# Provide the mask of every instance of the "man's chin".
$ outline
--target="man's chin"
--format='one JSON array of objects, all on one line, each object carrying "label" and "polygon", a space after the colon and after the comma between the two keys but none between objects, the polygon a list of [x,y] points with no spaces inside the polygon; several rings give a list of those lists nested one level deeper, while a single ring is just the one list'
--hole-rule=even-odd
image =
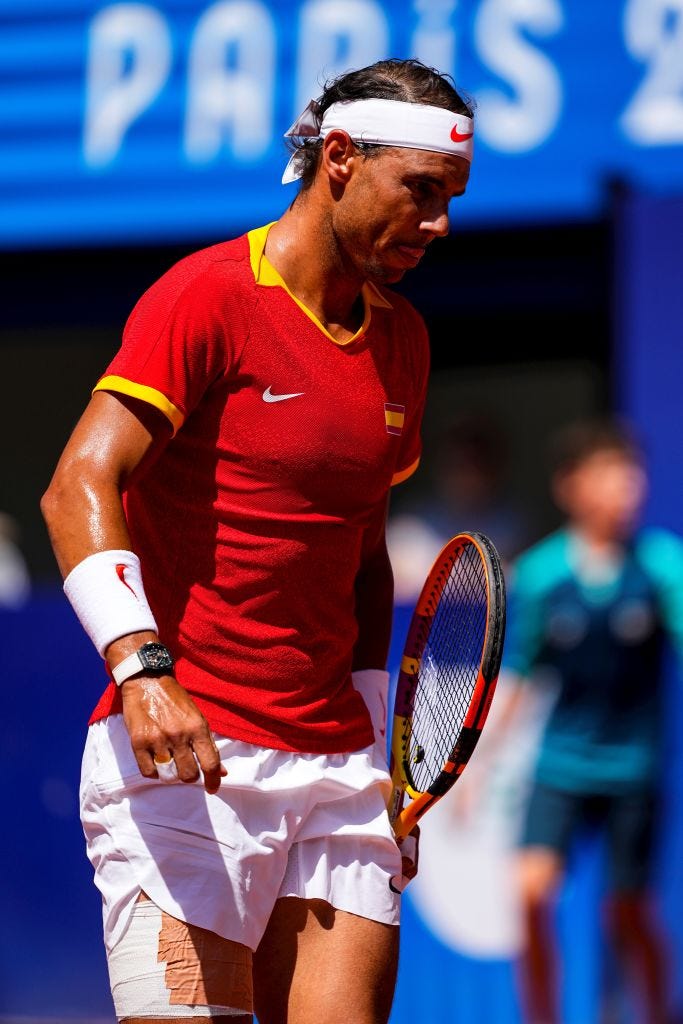
[{"label": "man's chin", "polygon": [[400,281],[409,268],[405,267],[394,267],[383,265],[373,264],[368,270],[367,276],[369,281],[376,284],[392,284]]}]

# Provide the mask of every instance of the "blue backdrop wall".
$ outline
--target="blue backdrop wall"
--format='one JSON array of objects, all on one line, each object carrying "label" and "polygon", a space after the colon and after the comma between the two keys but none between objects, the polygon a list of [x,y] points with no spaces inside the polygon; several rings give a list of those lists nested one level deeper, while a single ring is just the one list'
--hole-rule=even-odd
[{"label": "blue backdrop wall", "polygon": [[397,5],[384,0],[157,0],[141,4],[83,0],[0,0],[0,139],[0,247],[13,247],[223,237],[274,218],[292,199],[294,190],[279,185],[286,154],[281,136],[327,78],[385,57],[416,57],[454,76],[477,102],[476,170],[466,202],[455,205],[454,217],[474,222],[594,215],[603,202],[605,181],[616,176],[659,191],[683,187],[683,79],[683,20],[679,5],[658,0],[469,0],[409,0]]},{"label": "blue backdrop wall", "polygon": [[615,318],[617,329],[615,380],[620,408],[637,424],[647,446],[651,476],[651,492],[647,515],[650,521],[681,532],[683,528],[683,444],[681,440],[681,403],[683,376],[683,197],[669,198],[627,193],[619,203],[615,242]]}]

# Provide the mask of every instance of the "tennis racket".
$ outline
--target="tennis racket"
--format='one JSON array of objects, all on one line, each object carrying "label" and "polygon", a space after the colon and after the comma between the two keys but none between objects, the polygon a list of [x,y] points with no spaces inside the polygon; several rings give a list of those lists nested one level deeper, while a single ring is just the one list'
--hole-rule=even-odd
[{"label": "tennis racket", "polygon": [[505,586],[499,557],[492,542],[481,533],[461,533],[451,539],[438,556],[424,585],[410,625],[402,659],[394,707],[391,753],[392,794],[388,809],[397,839],[406,837],[425,812],[450,789],[464,769],[475,748],[491,705],[500,666],[505,628]]}]

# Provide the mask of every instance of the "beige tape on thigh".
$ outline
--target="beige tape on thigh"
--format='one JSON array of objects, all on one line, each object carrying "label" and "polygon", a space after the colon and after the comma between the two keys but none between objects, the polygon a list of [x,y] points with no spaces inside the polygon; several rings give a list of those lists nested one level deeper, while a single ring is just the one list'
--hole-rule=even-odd
[{"label": "beige tape on thigh", "polygon": [[171,917],[162,911],[162,922],[159,934],[158,963],[165,963],[165,983],[170,992],[170,1005],[215,1006],[231,1007],[251,1014],[253,1007],[252,966],[251,949],[221,937],[214,933]]}]

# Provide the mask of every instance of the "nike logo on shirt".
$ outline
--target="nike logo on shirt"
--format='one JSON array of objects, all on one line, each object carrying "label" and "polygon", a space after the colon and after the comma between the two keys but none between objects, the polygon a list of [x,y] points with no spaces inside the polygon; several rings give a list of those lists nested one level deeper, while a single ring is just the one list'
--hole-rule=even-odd
[{"label": "nike logo on shirt", "polygon": [[282,401],[296,397],[302,396],[305,393],[276,394],[272,394],[271,389],[271,385],[263,392],[262,399],[268,403],[273,403]]}]

